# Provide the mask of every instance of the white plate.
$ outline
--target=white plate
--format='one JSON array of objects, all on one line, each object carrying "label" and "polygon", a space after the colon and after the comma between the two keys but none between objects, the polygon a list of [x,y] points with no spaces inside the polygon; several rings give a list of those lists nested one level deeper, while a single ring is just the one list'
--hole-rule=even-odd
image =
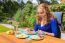
[{"label": "white plate", "polygon": [[29,36],[25,34],[20,34],[16,37],[19,38],[27,38]]}]

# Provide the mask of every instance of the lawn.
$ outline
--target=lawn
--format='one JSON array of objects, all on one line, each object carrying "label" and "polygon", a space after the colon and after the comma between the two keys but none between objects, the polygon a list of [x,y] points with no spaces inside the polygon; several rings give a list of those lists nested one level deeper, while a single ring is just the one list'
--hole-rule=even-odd
[{"label": "lawn", "polygon": [[0,32],[5,32],[9,30],[12,30],[8,28],[1,25],[0,26]]}]

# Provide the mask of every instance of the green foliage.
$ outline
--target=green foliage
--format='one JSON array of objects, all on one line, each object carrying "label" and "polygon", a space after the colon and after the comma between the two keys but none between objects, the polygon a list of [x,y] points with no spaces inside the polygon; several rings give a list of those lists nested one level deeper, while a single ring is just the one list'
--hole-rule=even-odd
[{"label": "green foliage", "polygon": [[46,0],[38,0],[36,1],[40,4],[41,3],[45,3],[50,4],[50,2]]},{"label": "green foliage", "polygon": [[21,9],[18,10],[14,17],[15,20],[19,22],[20,22],[19,27],[33,27],[35,23],[35,18],[36,10],[35,9],[37,8],[33,7],[33,5],[29,0],[24,6],[24,7],[21,11]]},{"label": "green foliage", "polygon": [[63,19],[63,25],[65,25],[65,14],[64,12]]},{"label": "green foliage", "polygon": [[25,19],[22,23],[21,21],[20,27],[32,27],[32,29],[35,23],[35,14],[36,14],[35,10],[32,10],[32,12],[29,16],[25,15]]},{"label": "green foliage", "polygon": [[60,3],[62,4],[55,4],[50,6],[51,11],[55,11],[53,12],[57,11],[61,11],[64,12],[65,10],[65,3]]},{"label": "green foliage", "polygon": [[35,15],[36,14],[35,10],[32,10],[32,12],[30,16],[28,16],[26,20],[27,20],[28,26],[29,27],[33,27],[35,23],[35,18],[36,20]]},{"label": "green foliage", "polygon": [[21,4],[20,4],[15,1],[12,2],[11,0],[3,0],[3,2],[0,1],[0,22],[4,22],[2,21],[9,19],[7,18],[12,18],[15,14],[19,8],[23,9],[24,2],[22,0]]},{"label": "green foliage", "polygon": [[25,5],[26,4],[22,1],[21,0],[20,8],[23,9]]},{"label": "green foliage", "polygon": [[56,0],[51,0],[51,4],[58,4],[58,1]]},{"label": "green foliage", "polygon": [[15,2],[8,1],[4,3],[3,2],[3,7],[4,7],[2,11],[4,12],[2,13],[7,13],[6,17],[7,16],[8,17],[12,17],[14,13],[15,13],[18,8],[18,4]]},{"label": "green foliage", "polygon": [[18,22],[21,20],[21,9],[18,9],[15,15],[14,16],[14,20]]}]

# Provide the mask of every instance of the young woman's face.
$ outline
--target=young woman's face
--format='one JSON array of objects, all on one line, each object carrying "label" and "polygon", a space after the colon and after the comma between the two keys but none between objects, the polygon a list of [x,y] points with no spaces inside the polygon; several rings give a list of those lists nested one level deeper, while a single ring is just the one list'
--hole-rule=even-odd
[{"label": "young woman's face", "polygon": [[38,7],[37,12],[38,16],[42,17],[46,15],[46,12],[44,8],[42,7]]}]

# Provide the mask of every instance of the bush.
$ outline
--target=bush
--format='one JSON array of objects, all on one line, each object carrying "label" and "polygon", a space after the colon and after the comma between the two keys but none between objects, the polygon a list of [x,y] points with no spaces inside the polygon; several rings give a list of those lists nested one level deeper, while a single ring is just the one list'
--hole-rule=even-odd
[{"label": "bush", "polygon": [[50,6],[51,11],[55,11],[53,12],[57,11],[61,11],[64,12],[65,10],[65,3],[61,3],[63,4],[55,4]]},{"label": "bush", "polygon": [[18,9],[14,16],[14,20],[18,22],[21,20],[21,11],[22,13],[21,9]]},{"label": "bush", "polygon": [[19,27],[32,27],[32,29],[35,23],[35,18],[36,10],[34,9],[36,9],[31,2],[27,2],[27,4],[23,6],[25,6],[22,10],[20,9],[18,10],[14,16],[14,20],[18,22],[20,22]]}]

